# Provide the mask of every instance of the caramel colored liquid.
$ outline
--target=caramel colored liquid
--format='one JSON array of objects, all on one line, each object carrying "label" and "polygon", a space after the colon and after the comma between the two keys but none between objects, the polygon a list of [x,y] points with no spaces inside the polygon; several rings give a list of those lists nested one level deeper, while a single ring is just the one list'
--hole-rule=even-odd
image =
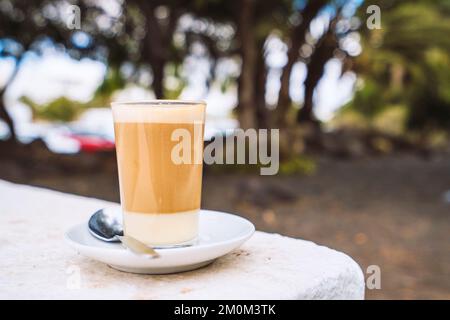
[{"label": "caramel colored liquid", "polygon": [[[115,122],[115,133],[122,206],[125,211],[139,213],[176,213],[199,209],[201,200],[202,163],[194,163],[194,152],[200,152],[202,158],[203,142],[203,124],[185,123],[151,123]],[[180,142],[171,140],[172,134],[175,129],[184,129],[190,132],[191,139],[190,144],[190,153],[192,157],[190,164],[175,164],[171,156],[173,148]]]}]

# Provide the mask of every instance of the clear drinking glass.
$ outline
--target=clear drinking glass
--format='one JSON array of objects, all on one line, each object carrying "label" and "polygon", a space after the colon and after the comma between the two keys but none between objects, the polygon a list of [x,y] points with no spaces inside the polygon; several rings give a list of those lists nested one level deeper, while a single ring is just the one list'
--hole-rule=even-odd
[{"label": "clear drinking glass", "polygon": [[121,200],[123,214],[124,234],[135,238],[151,246],[163,247],[192,244],[198,236],[198,219],[201,197],[204,122],[206,104],[202,102],[167,100],[156,100],[140,102],[122,102],[112,103]]}]

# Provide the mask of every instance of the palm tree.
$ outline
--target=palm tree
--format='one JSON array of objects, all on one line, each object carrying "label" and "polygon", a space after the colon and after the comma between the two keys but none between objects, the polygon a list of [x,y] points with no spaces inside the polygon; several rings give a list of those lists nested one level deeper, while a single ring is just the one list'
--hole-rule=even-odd
[{"label": "palm tree", "polygon": [[[448,1],[382,1],[372,3],[380,6],[382,14],[382,30],[369,30],[363,27],[361,30],[362,36],[363,53],[355,60],[353,68],[364,82],[363,88],[356,93],[355,98],[350,106],[371,118],[391,104],[401,103],[408,107],[408,125],[412,128],[444,127],[450,124],[450,98],[449,93],[450,55],[450,18],[450,6]],[[365,10],[361,15],[363,18]]]}]

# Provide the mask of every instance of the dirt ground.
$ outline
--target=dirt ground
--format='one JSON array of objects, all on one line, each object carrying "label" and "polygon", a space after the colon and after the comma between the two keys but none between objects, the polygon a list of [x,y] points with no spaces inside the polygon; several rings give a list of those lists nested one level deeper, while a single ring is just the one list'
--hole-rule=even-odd
[{"label": "dirt ground", "polygon": [[[444,156],[425,159],[409,155],[397,155],[367,159],[351,160],[319,159],[316,174],[309,175],[261,177],[254,175],[231,173],[212,173],[206,170],[203,191],[203,207],[234,212],[250,219],[256,224],[257,229],[309,240],[347,253],[357,261],[365,273],[369,264],[381,267],[381,290],[366,290],[366,299],[450,299],[450,202],[445,201],[445,192],[450,189],[450,156]],[[54,174],[47,172],[25,172],[12,161],[0,161],[0,178],[17,182],[47,187],[78,194],[118,201],[118,186],[115,174],[96,173],[84,174]]]}]

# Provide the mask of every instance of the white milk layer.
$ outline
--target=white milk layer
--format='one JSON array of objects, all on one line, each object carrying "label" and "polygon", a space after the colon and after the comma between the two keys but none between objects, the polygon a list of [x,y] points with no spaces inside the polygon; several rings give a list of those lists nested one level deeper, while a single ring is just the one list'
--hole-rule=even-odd
[{"label": "white milk layer", "polygon": [[205,119],[205,104],[199,102],[167,101],[149,101],[147,102],[123,103],[112,103],[112,109],[114,122],[127,123],[203,123]]},{"label": "white milk layer", "polygon": [[124,211],[123,215],[124,233],[141,241],[146,244],[154,246],[167,246],[181,244],[195,239],[198,234],[198,220],[199,210],[185,212],[160,214],[138,213]]}]

